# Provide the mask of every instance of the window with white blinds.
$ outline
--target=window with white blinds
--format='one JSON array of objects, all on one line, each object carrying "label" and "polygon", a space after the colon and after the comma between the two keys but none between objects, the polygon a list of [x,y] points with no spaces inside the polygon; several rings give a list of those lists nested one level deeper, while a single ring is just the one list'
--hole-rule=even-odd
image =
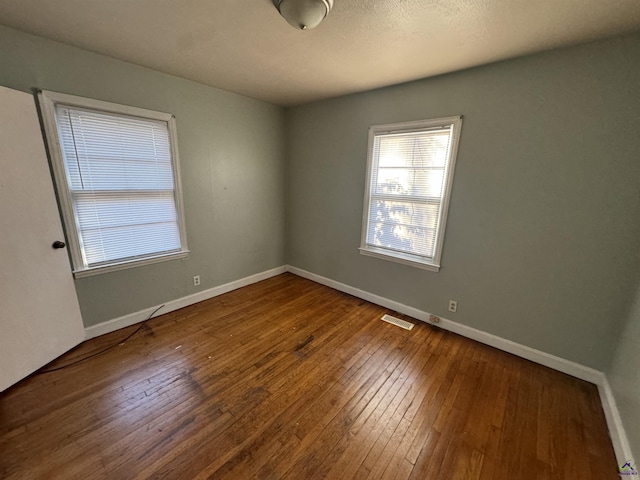
[{"label": "window with white blinds", "polygon": [[181,204],[177,150],[175,138],[175,123],[172,115],[49,92],[41,92],[40,97],[51,154],[76,276],[110,270],[183,256],[187,253]]},{"label": "window with white blinds", "polygon": [[368,181],[365,197],[361,250],[363,254],[377,256],[432,270],[439,270],[449,196],[452,182],[459,133],[462,120],[460,116],[441,119],[371,127],[369,132]]}]

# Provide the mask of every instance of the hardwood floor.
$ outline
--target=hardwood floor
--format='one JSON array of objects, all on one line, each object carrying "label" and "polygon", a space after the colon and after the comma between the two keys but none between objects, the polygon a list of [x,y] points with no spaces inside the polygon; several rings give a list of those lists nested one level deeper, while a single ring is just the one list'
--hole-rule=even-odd
[{"label": "hardwood floor", "polygon": [[[414,320],[416,327],[410,332],[379,320],[388,310],[290,274],[285,274],[151,320],[128,341],[91,360],[54,372],[32,376],[0,395],[0,477],[6,479],[406,479],[569,479],[602,480],[619,478],[596,386]],[[133,326],[87,342],[45,368],[62,366],[123,339],[137,327]]]}]

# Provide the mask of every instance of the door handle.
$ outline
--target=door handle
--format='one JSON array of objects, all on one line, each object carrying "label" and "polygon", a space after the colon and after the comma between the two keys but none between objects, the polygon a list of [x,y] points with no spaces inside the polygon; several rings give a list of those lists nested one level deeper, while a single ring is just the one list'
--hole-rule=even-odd
[{"label": "door handle", "polygon": [[57,249],[61,249],[66,247],[66,245],[64,242],[60,241],[56,241],[52,243],[52,248]]}]

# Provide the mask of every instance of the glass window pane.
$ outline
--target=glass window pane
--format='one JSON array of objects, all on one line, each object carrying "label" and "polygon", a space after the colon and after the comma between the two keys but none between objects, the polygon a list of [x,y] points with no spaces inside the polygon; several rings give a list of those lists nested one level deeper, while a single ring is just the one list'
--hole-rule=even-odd
[{"label": "glass window pane", "polygon": [[366,200],[366,229],[363,233],[362,250],[385,254],[385,249],[390,256],[413,261],[413,256],[418,263],[439,266],[440,247],[437,243],[442,241],[441,215],[446,211],[448,201],[447,190],[448,178],[452,173],[452,163],[461,121],[460,116],[403,124],[378,126],[371,129],[369,157],[369,196]]},{"label": "glass window pane", "polygon": [[59,104],[55,106],[59,139],[69,188],[84,267],[113,263],[181,250],[180,224],[175,198],[175,185],[173,159],[168,122]]}]

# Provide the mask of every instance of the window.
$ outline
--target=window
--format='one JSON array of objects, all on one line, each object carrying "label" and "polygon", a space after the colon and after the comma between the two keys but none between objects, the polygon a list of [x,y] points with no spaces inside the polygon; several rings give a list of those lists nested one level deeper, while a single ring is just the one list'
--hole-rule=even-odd
[{"label": "window", "polygon": [[365,194],[361,248],[361,253],[391,260],[435,271],[439,270],[449,198],[453,177],[458,140],[462,121],[461,116],[389,125],[371,126],[369,133],[369,144],[367,174],[368,182]]},{"label": "window", "polygon": [[183,218],[178,158],[174,119],[172,115],[46,91],[38,94],[75,276],[78,277],[186,256],[188,252]]}]

